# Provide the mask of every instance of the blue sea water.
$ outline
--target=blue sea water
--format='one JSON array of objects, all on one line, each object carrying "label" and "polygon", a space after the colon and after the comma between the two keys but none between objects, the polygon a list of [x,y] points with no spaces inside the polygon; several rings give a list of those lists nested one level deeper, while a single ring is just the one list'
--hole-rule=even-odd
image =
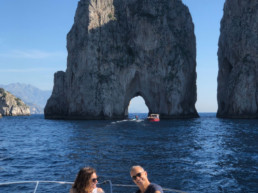
[{"label": "blue sea water", "polygon": [[[159,184],[163,187],[193,192],[258,192],[258,120],[240,120],[220,119],[216,118],[214,113],[202,113],[200,118],[183,120],[161,120],[160,122],[152,123],[145,120],[146,114],[138,114],[141,120],[99,121],[79,121],[45,120],[42,114],[23,117],[3,117],[0,121],[0,183],[5,182],[39,180],[74,181],[76,174],[81,167],[90,166],[96,168],[98,174],[104,180],[110,180],[115,184],[133,184],[128,171],[132,165],[142,165],[148,173],[149,180]],[[34,186],[26,185],[11,185],[7,186],[0,186],[0,192],[33,192]],[[70,185],[45,185],[39,185],[37,192],[69,192]],[[133,192],[134,188],[123,188],[118,186],[113,188],[113,192],[122,193]],[[133,114],[129,115],[133,118]]]}]

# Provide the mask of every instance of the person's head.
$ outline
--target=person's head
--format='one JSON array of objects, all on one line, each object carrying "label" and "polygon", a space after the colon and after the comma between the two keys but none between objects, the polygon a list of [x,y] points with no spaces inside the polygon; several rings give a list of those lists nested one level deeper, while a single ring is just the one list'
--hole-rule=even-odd
[{"label": "person's head", "polygon": [[137,186],[142,187],[148,185],[150,183],[147,177],[147,173],[144,169],[143,167],[139,166],[132,166],[130,172],[131,177],[134,182]]},{"label": "person's head", "polygon": [[83,193],[88,192],[96,188],[96,183],[97,185],[98,180],[96,172],[96,170],[90,167],[85,167],[81,169],[80,170],[77,175],[77,176],[73,185],[73,188],[76,189],[77,193]]}]

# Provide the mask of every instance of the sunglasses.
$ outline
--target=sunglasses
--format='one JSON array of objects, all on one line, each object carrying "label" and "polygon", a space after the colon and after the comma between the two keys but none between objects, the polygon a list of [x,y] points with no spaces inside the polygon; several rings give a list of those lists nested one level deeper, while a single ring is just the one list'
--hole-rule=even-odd
[{"label": "sunglasses", "polygon": [[93,183],[97,183],[95,182],[99,181],[99,177],[95,178],[93,178],[92,181]]},{"label": "sunglasses", "polygon": [[138,173],[134,176],[131,177],[133,178],[131,179],[136,180],[137,177],[141,177],[141,173],[145,171],[143,171]]}]

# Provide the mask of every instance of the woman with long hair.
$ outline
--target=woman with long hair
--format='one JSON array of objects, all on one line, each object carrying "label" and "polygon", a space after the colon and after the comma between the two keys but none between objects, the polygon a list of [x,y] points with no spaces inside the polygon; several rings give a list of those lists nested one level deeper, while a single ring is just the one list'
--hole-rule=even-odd
[{"label": "woman with long hair", "polygon": [[81,169],[80,170],[78,173],[74,183],[71,190],[70,189],[70,193],[104,193],[104,192],[101,188],[97,188],[98,178],[96,172],[96,170],[90,167],[85,167]]}]

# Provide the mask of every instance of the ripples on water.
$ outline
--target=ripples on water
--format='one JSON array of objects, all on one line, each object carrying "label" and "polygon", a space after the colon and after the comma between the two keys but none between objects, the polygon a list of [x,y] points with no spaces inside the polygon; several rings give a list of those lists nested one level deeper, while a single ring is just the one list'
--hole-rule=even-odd
[{"label": "ripples on water", "polygon": [[[89,166],[95,167],[103,180],[110,179],[115,184],[133,184],[130,178],[129,170],[132,165],[141,165],[147,170],[150,181],[157,183],[164,187],[193,192],[258,192],[258,177],[257,173],[258,161],[258,120],[239,120],[217,119],[214,114],[201,114],[201,118],[185,120],[163,120],[157,123],[151,123],[143,120],[133,121],[126,120],[120,121],[73,121],[45,120],[43,116],[17,117],[5,117],[0,120],[0,182],[32,180],[46,180],[73,181],[80,167]],[[68,192],[69,185],[44,185],[39,186],[38,192]],[[33,192],[33,186],[0,186],[0,192]],[[113,192],[133,192],[135,189],[124,189],[115,186]],[[140,118],[146,116],[141,113]]]}]

